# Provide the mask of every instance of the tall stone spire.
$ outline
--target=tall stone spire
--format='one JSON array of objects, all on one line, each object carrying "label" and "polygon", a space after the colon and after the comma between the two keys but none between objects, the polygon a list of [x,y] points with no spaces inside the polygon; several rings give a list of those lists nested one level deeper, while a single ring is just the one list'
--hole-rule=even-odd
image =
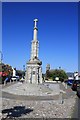
[{"label": "tall stone spire", "polygon": [[34,19],[34,29],[33,40],[37,40],[37,33],[38,29],[37,26],[38,19]]},{"label": "tall stone spire", "polygon": [[38,31],[37,25],[38,19],[34,19],[34,28],[33,37],[31,49],[31,60],[38,58],[38,51],[39,43],[37,39],[37,35]]},{"label": "tall stone spire", "polygon": [[34,84],[42,83],[42,69],[41,64],[42,66],[42,61],[39,60],[38,56],[39,42],[37,38],[38,29],[37,26],[38,19],[35,19],[34,22],[33,39],[31,43],[31,57],[29,61],[27,62],[26,77],[26,82],[29,83],[36,83]]}]

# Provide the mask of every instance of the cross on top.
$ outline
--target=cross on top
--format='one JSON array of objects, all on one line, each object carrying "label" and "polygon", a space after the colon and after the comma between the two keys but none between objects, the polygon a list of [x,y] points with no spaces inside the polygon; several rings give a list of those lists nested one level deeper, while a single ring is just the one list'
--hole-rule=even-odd
[{"label": "cross on top", "polygon": [[34,26],[36,29],[37,25],[36,27],[38,20],[38,19],[34,19],[34,23],[35,21]]}]

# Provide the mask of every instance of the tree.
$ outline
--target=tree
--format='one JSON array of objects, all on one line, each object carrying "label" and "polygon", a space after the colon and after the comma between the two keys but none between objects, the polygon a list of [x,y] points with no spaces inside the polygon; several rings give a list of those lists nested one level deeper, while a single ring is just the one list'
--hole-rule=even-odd
[{"label": "tree", "polygon": [[61,69],[56,69],[54,70],[46,71],[46,78],[50,79],[55,80],[56,77],[58,77],[60,81],[63,81],[68,78],[68,77],[65,71]]},{"label": "tree", "polygon": [[7,64],[1,63],[0,66],[0,72],[1,72],[8,75],[9,76],[11,76],[13,72],[12,67],[11,66]]},{"label": "tree", "polygon": [[4,81],[6,77],[8,77],[12,76],[13,71],[11,66],[7,64],[1,63],[0,64],[0,83],[4,83],[2,82]]},{"label": "tree", "polygon": [[60,69],[61,70],[56,69],[55,71],[54,69],[53,76],[53,80],[55,80],[55,77],[59,77],[59,80],[63,82],[64,80],[68,78],[68,77],[65,71]]}]

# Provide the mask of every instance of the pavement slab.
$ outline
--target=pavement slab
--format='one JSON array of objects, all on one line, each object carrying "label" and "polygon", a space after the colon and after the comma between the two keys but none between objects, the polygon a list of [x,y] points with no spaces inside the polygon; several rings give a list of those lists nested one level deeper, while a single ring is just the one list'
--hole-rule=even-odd
[{"label": "pavement slab", "polygon": [[59,94],[60,92],[60,88],[59,84],[51,84],[45,85],[41,84],[43,85],[39,84],[40,85],[34,84],[30,84],[18,82],[18,83],[12,85],[8,87],[2,89],[2,91],[17,95],[27,95],[28,96],[29,95],[40,96],[55,95]]}]

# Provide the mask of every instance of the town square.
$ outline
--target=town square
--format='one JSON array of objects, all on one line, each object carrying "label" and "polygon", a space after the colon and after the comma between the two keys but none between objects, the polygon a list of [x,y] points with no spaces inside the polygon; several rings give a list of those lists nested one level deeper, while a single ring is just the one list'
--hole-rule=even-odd
[{"label": "town square", "polygon": [[77,62],[78,58],[77,47],[78,49],[77,40],[78,26],[76,22],[78,21],[78,8],[79,2],[70,2],[72,3],[65,2],[59,3],[61,2],[54,2],[50,3],[44,2],[39,3],[37,2],[2,2],[2,39],[3,41],[2,50],[0,50],[0,119],[4,120],[13,119],[11,120],[26,119],[33,119],[38,120],[36,119],[46,120],[58,118],[63,119],[67,118],[69,119],[74,118],[76,120],[80,118],[80,113],[79,109],[80,105],[80,69]]}]

